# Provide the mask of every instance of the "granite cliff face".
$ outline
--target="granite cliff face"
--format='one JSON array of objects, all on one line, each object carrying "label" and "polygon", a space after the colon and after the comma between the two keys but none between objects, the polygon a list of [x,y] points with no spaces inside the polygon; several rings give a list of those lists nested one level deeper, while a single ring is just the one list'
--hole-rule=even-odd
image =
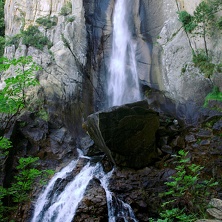
[{"label": "granite cliff face", "polygon": [[[73,1],[71,7],[67,0],[57,1],[46,0],[27,1],[7,0],[5,6],[6,35],[10,38],[21,32],[21,28],[25,30],[32,25],[37,26],[42,33],[51,41],[50,47],[44,46],[43,50],[36,49],[35,47],[22,45],[22,39],[18,45],[12,44],[5,49],[5,55],[9,57],[18,57],[24,55],[31,55],[35,61],[43,67],[42,71],[38,73],[38,77],[42,86],[38,93],[44,97],[49,113],[56,113],[55,118],[57,116],[64,121],[68,128],[75,132],[80,128],[81,116],[81,108],[87,113],[88,108],[85,109],[82,104],[84,99],[83,88],[87,85],[86,80],[86,74],[83,68],[86,61],[86,51],[87,45],[84,12],[82,1]],[[55,19],[56,24],[48,28],[36,22],[37,18],[51,18]],[[84,103],[86,108],[89,99],[85,97]],[[62,14],[64,7],[67,12]],[[87,93],[90,93],[90,86],[89,88]]]},{"label": "granite cliff face", "polygon": [[[15,134],[15,143],[19,144],[19,148],[16,154],[23,156],[31,154],[39,156],[45,168],[55,167],[76,156],[76,140],[82,136],[82,123],[88,115],[106,106],[107,73],[109,68],[109,61],[112,44],[112,18],[115,0],[6,0],[5,9],[6,35],[10,37],[15,36],[32,25],[37,26],[43,35],[47,37],[51,42],[50,46],[44,46],[42,50],[32,46],[24,45],[20,39],[18,44],[11,44],[6,47],[4,54],[10,58],[25,55],[31,55],[35,61],[44,68],[36,74],[41,85],[36,94],[43,99],[50,116],[50,121],[43,121],[29,113],[18,121],[19,126]],[[139,76],[142,85],[160,90],[163,95],[167,95],[171,99],[159,101],[170,107],[169,101],[176,107],[177,103],[185,104],[180,114],[182,116],[186,113],[192,117],[196,111],[188,109],[186,105],[193,102],[198,105],[202,105],[206,95],[212,88],[212,82],[201,74],[198,69],[192,66],[192,48],[203,48],[203,42],[194,39],[190,41],[178,19],[177,11],[185,9],[191,14],[201,0],[140,0],[135,2],[130,18],[133,22],[131,27],[134,39],[137,44],[136,57]],[[132,205],[140,221],[148,221],[147,211],[150,217],[156,214],[160,201],[157,194],[165,190],[164,183],[174,171],[164,168],[164,157],[155,166],[144,168],[140,172],[129,169],[117,170],[111,180],[111,191],[118,193],[122,198]],[[191,151],[197,149],[199,159],[204,155],[200,152],[202,145],[206,147],[205,164],[208,164],[208,146],[213,150],[221,144],[220,137],[210,131],[209,136],[199,135],[195,128],[186,134],[190,137],[179,134],[182,130],[180,124],[171,119],[161,117],[160,128],[155,136],[160,153],[167,159],[174,151],[182,148]],[[90,185],[85,198],[81,204],[77,213],[78,221],[84,221],[88,213],[81,214],[87,205],[93,218],[96,209],[103,209],[98,212],[99,216],[107,214],[106,202],[100,200],[104,200],[104,193],[98,181],[93,181]],[[215,52],[219,61],[222,42],[222,38],[209,39],[210,49]],[[56,24],[50,27],[43,26],[36,21],[40,18],[51,18],[55,19]],[[13,161],[11,161],[7,175],[13,170]],[[186,72],[181,75],[183,64],[187,64]],[[219,124],[217,135],[221,134],[221,123]],[[92,189],[98,189],[95,198],[91,194],[96,192]],[[92,145],[90,140],[87,144],[87,148]],[[204,138],[204,144],[198,142]],[[98,196],[98,192],[102,193],[102,197]],[[221,156],[221,150],[216,154]],[[212,146],[209,137],[213,140]],[[152,99],[158,101],[159,97]],[[215,161],[214,165],[220,164]],[[98,201],[98,206],[94,206]],[[91,204],[91,198],[94,198]]]},{"label": "granite cliff face", "polygon": [[[39,74],[39,78],[50,109],[54,109],[58,111],[58,115],[64,116],[72,109],[74,110],[71,122],[86,116],[94,111],[106,106],[106,83],[111,48],[112,30],[112,17],[114,6],[114,0],[98,0],[94,1],[84,0],[72,1],[72,11],[66,15],[62,15],[61,10],[68,4],[68,0],[58,1],[45,1],[41,0],[29,1],[6,0],[5,11],[6,31],[6,35],[11,37],[19,33],[21,28],[27,29],[31,25],[37,25],[42,33],[49,38],[53,45],[49,49],[39,50],[30,46],[23,46],[20,40],[19,46],[11,45],[6,48],[5,54],[10,57],[24,55],[32,55],[35,60],[43,66],[43,71]],[[189,37],[184,31],[181,24],[178,20],[177,10],[186,10],[191,14],[200,2],[200,0],[195,0],[191,2],[187,0],[163,0],[159,1],[145,0],[135,2],[134,11],[131,12],[133,24],[132,25],[133,34],[137,47],[136,57],[139,76],[143,84],[163,91],[171,98],[175,101],[185,103],[190,101],[202,106],[205,95],[212,89],[212,82],[201,74],[198,69],[193,67],[191,63],[192,57],[191,45],[194,49],[203,47],[203,42],[193,38],[189,41]],[[39,25],[35,20],[46,16],[55,17],[57,24],[49,28]],[[218,59],[219,53],[222,44],[220,38],[209,39],[210,49],[215,51]],[[181,71],[185,64],[187,64],[187,71],[181,75]],[[69,47],[64,45],[64,39],[68,41]],[[65,122],[70,123],[70,118]]]}]

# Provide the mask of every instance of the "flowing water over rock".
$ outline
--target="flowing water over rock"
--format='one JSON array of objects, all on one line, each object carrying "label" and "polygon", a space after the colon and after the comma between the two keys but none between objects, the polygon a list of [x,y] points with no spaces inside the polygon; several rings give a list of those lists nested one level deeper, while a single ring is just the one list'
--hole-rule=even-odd
[{"label": "flowing water over rock", "polygon": [[[83,197],[88,184],[93,178],[97,178],[100,182],[106,193],[107,202],[108,208],[108,216],[107,220],[110,222],[114,222],[120,219],[126,221],[137,221],[130,206],[114,196],[108,189],[108,182],[112,172],[105,174],[102,168],[101,164],[91,164],[88,157],[80,156],[88,162],[83,166],[73,179],[69,179],[71,171],[74,171],[77,166],[78,161],[73,161],[66,167],[56,174],[51,180],[43,193],[39,197],[35,205],[35,208],[32,220],[32,222],[69,222],[73,221],[75,217],[75,213]],[[68,180],[68,182],[63,182]]]},{"label": "flowing water over rock", "polygon": [[106,175],[105,174],[101,180],[102,185],[104,188],[106,192],[107,203],[108,207],[109,218],[109,222],[114,222],[120,219],[122,219],[126,222],[129,220],[132,221],[137,222],[137,221],[133,212],[130,206],[114,196],[109,190],[108,187],[109,178],[111,177],[113,170]]},{"label": "flowing water over rock", "polygon": [[[100,163],[92,164],[88,157],[80,156],[84,159],[87,159],[87,163],[81,168],[79,172],[73,175],[73,171],[77,168],[78,160],[72,162],[60,172],[55,175],[51,180],[43,193],[41,194],[36,203],[34,212],[32,222],[70,222],[75,221],[75,215],[77,208],[84,196],[87,186],[92,179],[96,178],[100,181],[102,186],[106,193],[106,198],[108,209],[108,216],[107,220],[110,222],[121,221],[137,221],[131,208],[128,204],[117,198],[113,193],[109,191],[108,186],[109,179],[112,173],[105,174]],[[127,12],[129,8],[133,12],[133,0],[116,0],[113,18],[113,39],[112,52],[110,62],[110,74],[108,88],[108,100],[109,106],[119,105],[136,101],[141,100],[140,90],[137,72],[135,53],[137,45],[132,36],[134,25],[128,25],[133,22],[133,16]]]},{"label": "flowing water over rock", "polygon": [[117,0],[115,6],[113,18],[113,33],[112,52],[110,62],[110,68],[109,72],[110,76],[108,80],[108,98],[109,106],[121,105],[127,103],[133,102],[141,100],[140,90],[136,64],[135,54],[136,48],[136,41],[133,40],[132,35],[129,24],[131,22],[129,13],[128,12],[129,8],[131,10],[134,4],[133,4],[132,0]]}]

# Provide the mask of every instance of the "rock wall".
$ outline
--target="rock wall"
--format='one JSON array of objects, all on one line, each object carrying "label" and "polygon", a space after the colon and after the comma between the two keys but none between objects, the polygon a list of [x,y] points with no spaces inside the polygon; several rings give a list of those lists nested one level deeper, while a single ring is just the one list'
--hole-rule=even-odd
[{"label": "rock wall", "polygon": [[[87,114],[92,112],[92,106],[90,102],[90,96],[86,97],[84,93],[91,95],[91,88],[88,84],[88,75],[84,68],[86,61],[86,52],[87,44],[83,2],[80,0],[71,2],[72,5],[71,10],[67,15],[61,13],[62,7],[68,7],[68,0],[57,1],[47,0],[20,1],[16,0],[6,0],[5,9],[6,32],[6,36],[12,37],[20,33],[22,29],[26,30],[31,25],[38,26],[39,30],[50,40],[53,45],[48,48],[46,45],[43,50],[36,49],[35,47],[23,45],[21,39],[18,46],[14,45],[7,46],[5,50],[5,55],[10,58],[25,55],[31,55],[36,62],[42,66],[43,70],[36,75],[40,79],[41,88],[38,93],[44,96],[49,113],[53,114],[55,119],[61,119],[74,134],[81,128],[81,121],[83,113]],[[44,27],[35,21],[39,18],[49,18],[54,16],[57,24],[49,28]],[[68,47],[64,45],[64,40],[68,42]]]},{"label": "rock wall", "polygon": [[[141,0],[138,8],[138,2],[135,3],[133,15],[136,29],[134,36],[137,43],[137,64],[139,76],[143,84],[162,91],[177,103],[193,103],[199,106],[202,106],[206,95],[212,90],[212,81],[204,77],[203,73],[200,73],[199,69],[194,67],[192,63],[192,49],[198,49],[204,47],[202,39],[197,38],[193,38],[185,33],[179,20],[177,12],[181,10],[185,10],[192,14],[195,9],[202,0],[187,1],[189,0],[163,0],[159,1],[147,0]],[[95,85],[99,95],[95,100],[104,103],[107,74],[109,71],[109,58],[111,50],[112,28],[112,18],[114,6],[114,1],[110,0],[102,1],[99,0],[94,2],[84,1],[84,6],[86,10],[86,23],[89,36],[88,40],[91,53],[91,70],[95,79]],[[214,51],[215,56],[214,61],[218,62],[220,59],[221,41],[217,33],[211,39],[207,39],[210,50]],[[182,73],[182,67],[187,66],[186,72]],[[105,103],[100,106],[105,106]]]},{"label": "rock wall", "polygon": [[[19,33],[21,28],[27,29],[31,25],[37,25],[43,34],[48,37],[52,44],[52,48],[40,50],[22,45],[21,40],[19,46],[12,45],[5,48],[5,55],[9,57],[24,55],[32,55],[35,61],[42,65],[43,71],[38,75],[50,112],[57,113],[72,131],[76,131],[79,127],[72,127],[81,125],[81,120],[89,114],[106,106],[106,99],[107,77],[109,69],[109,61],[112,45],[112,18],[115,0],[98,0],[92,1],[86,0],[72,1],[72,12],[65,16],[61,15],[61,9],[67,4],[69,0],[55,1],[48,1],[38,0],[30,1],[6,0],[5,11],[6,35],[11,37]],[[198,105],[202,105],[206,94],[212,90],[212,82],[201,74],[198,69],[192,66],[192,48],[201,48],[203,43],[194,39],[189,39],[178,19],[177,10],[186,10],[191,14],[201,0],[195,0],[191,2],[187,0],[162,0],[158,1],[148,0],[135,1],[134,9],[132,13],[134,33],[134,37],[137,44],[136,58],[139,76],[142,83],[150,87],[158,89],[177,102],[183,103],[192,102]],[[43,16],[55,16],[57,20],[57,25],[50,28],[44,28],[35,21]],[[221,39],[214,36],[213,42],[209,39],[210,49],[215,51],[217,56],[214,60],[220,61]],[[62,37],[62,33],[69,44],[70,48],[65,47]],[[187,64],[186,72],[181,75],[181,69]],[[75,18],[70,23],[69,17]]]},{"label": "rock wall", "polygon": [[[180,22],[178,20],[177,12],[181,10],[185,10],[192,14],[195,9],[202,0],[196,0],[192,1],[186,0],[165,0],[157,1],[147,0],[149,1],[141,0],[145,7],[147,20],[144,27],[144,32],[148,33],[152,38],[153,43],[152,60],[152,68],[150,82],[147,82],[149,86],[165,91],[168,96],[178,102],[186,103],[189,102],[193,102],[198,105],[202,106],[205,97],[212,88],[212,82],[208,79],[196,68],[192,64],[192,52],[191,45],[193,49],[203,48],[203,41],[197,38],[193,38],[185,33]],[[212,38],[207,40],[211,50],[213,51],[215,56],[214,60],[219,61],[218,56],[221,49],[221,40],[216,33]],[[182,74],[181,69],[187,64],[186,72]]]},{"label": "rock wall", "polygon": [[[86,22],[86,26],[88,31],[88,44],[90,53],[88,55],[88,66],[91,67],[91,72],[94,77],[94,85],[96,88],[98,93],[95,96],[95,104],[99,107],[96,107],[97,110],[106,107],[107,85],[107,81],[109,73],[110,58],[112,47],[112,20],[114,9],[115,0],[101,0],[91,1],[85,0],[84,2]],[[137,45],[136,52],[136,56],[138,72],[140,78],[142,82],[146,83],[150,79],[151,59],[151,47],[152,49],[151,39],[148,33],[142,33],[143,27],[143,21],[146,22],[146,13],[143,6],[142,8],[139,1],[130,1],[131,4],[133,4],[133,10],[129,9],[132,16],[130,16],[132,23],[129,28],[133,34],[133,39]]]}]

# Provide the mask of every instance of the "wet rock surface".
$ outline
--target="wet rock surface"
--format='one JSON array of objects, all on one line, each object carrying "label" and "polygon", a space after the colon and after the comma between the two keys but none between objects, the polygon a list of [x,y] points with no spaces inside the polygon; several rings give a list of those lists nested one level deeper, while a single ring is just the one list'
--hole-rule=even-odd
[{"label": "wet rock surface", "polygon": [[88,183],[85,194],[77,209],[73,222],[86,222],[84,221],[91,222],[108,222],[108,212],[106,199],[106,195],[105,191],[101,185],[99,180],[95,178]]},{"label": "wet rock surface", "polygon": [[[158,152],[158,156],[153,164],[138,170],[120,166],[116,167],[110,180],[109,187],[116,197],[130,205],[132,208],[138,221],[142,222],[149,221],[149,218],[158,218],[161,204],[164,200],[159,194],[167,191],[167,187],[164,183],[169,180],[169,177],[175,173],[175,160],[174,156],[178,151],[182,149],[189,152],[192,163],[198,164],[205,167],[204,168],[200,177],[209,178],[213,177],[220,184],[222,181],[222,163],[221,159],[222,153],[222,129],[221,124],[222,118],[219,116],[211,117],[198,126],[193,126],[185,127],[179,123],[173,117],[160,114],[159,119],[159,126],[155,135],[155,142]],[[105,192],[97,179],[93,179],[89,184],[83,199],[79,204],[74,221],[108,221],[107,216],[107,206]],[[25,151],[19,154],[28,154],[29,152],[38,154],[38,149],[35,151],[34,146],[36,144],[48,153],[50,146],[43,147],[45,138],[49,138],[49,134],[47,130],[41,128],[40,132],[46,132],[41,134],[42,139],[35,142],[36,138],[41,138],[36,136],[32,139],[27,139],[33,134],[29,134],[27,129],[23,130],[22,127],[20,132],[25,132],[26,138],[19,136],[22,141],[27,140],[26,144],[33,144]],[[86,163],[87,159],[79,159],[76,169],[68,176],[66,180],[58,180],[55,186],[61,187],[54,189],[58,190],[74,178]],[[59,156],[46,154],[48,155],[40,155],[43,169],[50,166],[60,164]],[[106,171],[111,170],[110,162],[104,155],[100,156],[102,152],[92,152],[92,161],[96,163],[97,161],[101,161]],[[84,137],[82,144],[86,149],[89,153],[91,148],[95,150],[95,145],[88,137]],[[214,192],[215,197],[222,198],[222,190],[219,185]],[[56,134],[58,139],[62,143],[67,140],[62,139],[64,134],[63,127],[60,133]],[[30,212],[30,206],[25,206],[23,212]],[[40,126],[45,125],[40,122]],[[38,193],[38,188],[34,193]],[[67,156],[71,155],[68,151]],[[36,135],[40,135],[38,131]]]},{"label": "wet rock surface", "polygon": [[[204,167],[200,177],[207,178],[213,178],[221,184],[222,164],[221,158],[222,154],[222,129],[221,125],[222,117],[219,115],[211,115],[207,117],[208,118],[198,125],[192,126],[187,126],[171,116],[160,114],[159,119],[159,127],[156,133],[156,145],[159,151],[159,155],[154,164],[139,170],[120,167],[116,168],[110,180],[109,189],[121,200],[127,203],[132,207],[136,217],[141,222],[149,221],[149,218],[159,218],[158,210],[161,208],[161,203],[165,200],[160,195],[168,190],[167,186],[164,183],[169,180],[170,176],[175,173],[175,160],[174,155],[180,150],[188,151],[192,162],[200,165]],[[214,191],[213,195],[218,198],[222,198],[222,190],[219,185]],[[219,221],[216,219],[209,219],[208,221]],[[215,214],[215,209],[213,213]]]}]

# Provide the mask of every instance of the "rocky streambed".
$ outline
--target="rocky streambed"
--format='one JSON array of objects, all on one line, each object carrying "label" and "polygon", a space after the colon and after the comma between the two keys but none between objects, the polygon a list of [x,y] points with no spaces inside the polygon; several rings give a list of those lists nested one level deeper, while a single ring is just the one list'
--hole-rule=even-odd
[{"label": "rocky streambed", "polygon": [[[118,155],[118,150],[110,149],[109,151],[111,158],[86,134],[82,134],[81,141],[74,141],[69,131],[59,122],[54,121],[52,122],[45,121],[31,113],[26,113],[17,123],[14,130],[11,135],[13,142],[17,144],[18,149],[12,153],[12,157],[7,162],[7,167],[2,176],[5,180],[6,185],[10,180],[9,174],[15,170],[17,157],[30,155],[39,156],[42,169],[54,168],[58,170],[71,160],[76,158],[77,154],[77,148],[81,148],[85,155],[91,156],[94,162],[101,162],[105,171],[110,171],[114,165],[114,170],[109,181],[109,189],[115,197],[129,204],[132,208],[138,221],[142,222],[149,221],[149,218],[158,218],[161,207],[161,203],[165,200],[159,194],[165,192],[169,189],[165,184],[169,177],[175,173],[175,159],[174,155],[180,150],[188,151],[192,163],[198,164],[204,167],[202,171],[201,176],[207,179],[212,178],[220,184],[212,192],[212,197],[218,198],[222,198],[222,190],[221,186],[222,182],[222,115],[218,112],[213,112],[206,111],[204,120],[197,125],[188,125],[172,116],[153,110],[148,112],[151,108],[146,103],[142,102],[142,106],[133,109],[131,105],[123,108],[132,115],[132,109],[134,114],[151,115],[154,131],[146,146],[150,148],[151,158],[145,159],[146,163],[140,161],[140,165],[128,161],[133,156],[129,155]],[[83,199],[79,203],[74,221],[108,221],[107,202],[106,203],[105,191],[100,182],[97,178],[93,178],[88,185]],[[33,212],[34,201],[38,196],[40,191],[40,187],[36,187],[32,197],[33,202],[20,208],[20,213],[17,221],[28,221]],[[127,118],[127,125],[116,119],[116,123],[121,122],[120,127],[128,127],[128,129],[124,128],[125,135],[131,134],[130,130],[136,125],[135,118]],[[86,161],[80,159],[78,163],[78,168],[70,175],[75,175],[86,165]],[[139,142],[144,143],[143,138],[140,134],[145,128],[145,135],[151,131],[144,126],[139,129]],[[105,144],[108,148],[111,142],[105,137]],[[139,148],[136,152],[141,152],[141,147],[138,142],[134,139]],[[127,141],[133,141],[130,137],[126,136]],[[111,112],[117,112],[119,108],[115,108]],[[133,119],[133,124],[129,124],[129,119]],[[117,221],[122,221],[121,216]],[[114,138],[118,140],[119,139],[116,135]],[[64,184],[70,183],[65,180]],[[122,112],[122,106],[119,110]]]}]

